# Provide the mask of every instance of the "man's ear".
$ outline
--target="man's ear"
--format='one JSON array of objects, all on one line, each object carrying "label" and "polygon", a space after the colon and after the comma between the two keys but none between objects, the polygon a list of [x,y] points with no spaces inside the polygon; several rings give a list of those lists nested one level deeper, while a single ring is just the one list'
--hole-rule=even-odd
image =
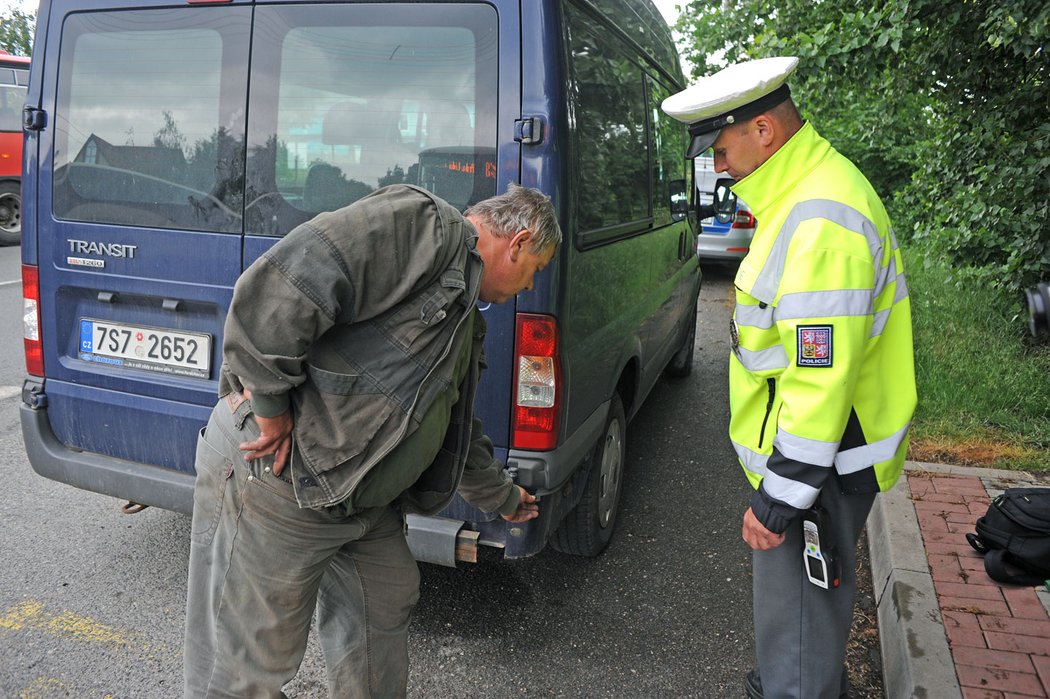
[{"label": "man's ear", "polygon": [[521,253],[531,249],[532,241],[532,232],[528,229],[522,229],[511,239],[510,246],[511,260],[516,261]]},{"label": "man's ear", "polygon": [[752,122],[753,127],[756,131],[759,142],[763,147],[768,147],[775,141],[777,127],[776,122],[766,114],[759,114]]}]

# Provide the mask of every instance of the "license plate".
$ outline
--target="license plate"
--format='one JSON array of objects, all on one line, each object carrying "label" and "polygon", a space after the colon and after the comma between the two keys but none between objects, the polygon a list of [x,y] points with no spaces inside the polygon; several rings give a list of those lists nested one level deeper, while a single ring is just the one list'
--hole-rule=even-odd
[{"label": "license plate", "polygon": [[101,364],[179,375],[208,378],[210,369],[211,336],[207,334],[186,332],[150,327],[118,324],[92,319],[80,319],[79,359]]}]

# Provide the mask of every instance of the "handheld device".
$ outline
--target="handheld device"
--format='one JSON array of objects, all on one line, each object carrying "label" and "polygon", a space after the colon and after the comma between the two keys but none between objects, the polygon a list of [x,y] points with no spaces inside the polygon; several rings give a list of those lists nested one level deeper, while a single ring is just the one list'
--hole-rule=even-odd
[{"label": "handheld device", "polygon": [[803,557],[809,581],[820,588],[829,589],[838,587],[840,582],[840,572],[835,547],[831,542],[829,517],[823,508],[815,506],[804,513],[802,522],[804,541]]}]

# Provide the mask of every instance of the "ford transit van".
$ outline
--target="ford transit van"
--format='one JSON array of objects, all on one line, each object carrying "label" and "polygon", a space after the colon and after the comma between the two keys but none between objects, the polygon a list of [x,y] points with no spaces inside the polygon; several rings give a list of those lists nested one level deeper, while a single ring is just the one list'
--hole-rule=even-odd
[{"label": "ford transit van", "polygon": [[536,554],[549,541],[562,551],[595,556],[612,537],[622,485],[627,425],[663,372],[685,376],[691,369],[699,284],[684,127],[662,114],[659,103],[684,85],[669,29],[649,0],[486,0],[434,2],[362,2],[274,0],[43,0],[40,5],[27,108],[22,252],[27,370],[20,416],[30,463],[43,476],[142,505],[191,511],[196,437],[215,402],[225,314],[239,273],[296,225],[393,182],[422,185],[462,209],[517,182],[550,194],[566,238],[554,261],[536,280],[535,290],[502,305],[487,307],[487,367],[475,409],[515,481],[540,497],[540,518],[512,525],[455,500],[439,517],[409,517],[410,543],[419,559],[448,564],[476,558],[479,545],[495,547],[510,559]]}]

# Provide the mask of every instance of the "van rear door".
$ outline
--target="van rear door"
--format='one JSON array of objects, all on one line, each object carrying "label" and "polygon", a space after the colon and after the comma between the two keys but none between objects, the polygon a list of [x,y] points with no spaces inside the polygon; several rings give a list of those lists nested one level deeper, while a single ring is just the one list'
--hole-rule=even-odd
[{"label": "van rear door", "polygon": [[[245,212],[245,266],[252,262],[280,237],[319,212],[342,207],[387,184],[405,183],[425,187],[461,210],[502,190],[519,177],[520,146],[514,139],[515,120],[521,118],[518,0],[481,3],[290,4],[257,6],[253,39]],[[488,363],[475,409],[504,459],[509,429],[515,303],[486,308]]]},{"label": "van rear door", "polygon": [[168,7],[141,1],[131,10],[84,11],[80,0],[57,0],[50,5],[48,44],[37,51],[46,58],[41,108],[50,116],[41,137],[36,232],[45,388],[51,429],[65,446],[192,473],[196,433],[214,403],[221,358],[220,342],[224,313],[241,266],[244,143],[251,8],[247,6]]}]

